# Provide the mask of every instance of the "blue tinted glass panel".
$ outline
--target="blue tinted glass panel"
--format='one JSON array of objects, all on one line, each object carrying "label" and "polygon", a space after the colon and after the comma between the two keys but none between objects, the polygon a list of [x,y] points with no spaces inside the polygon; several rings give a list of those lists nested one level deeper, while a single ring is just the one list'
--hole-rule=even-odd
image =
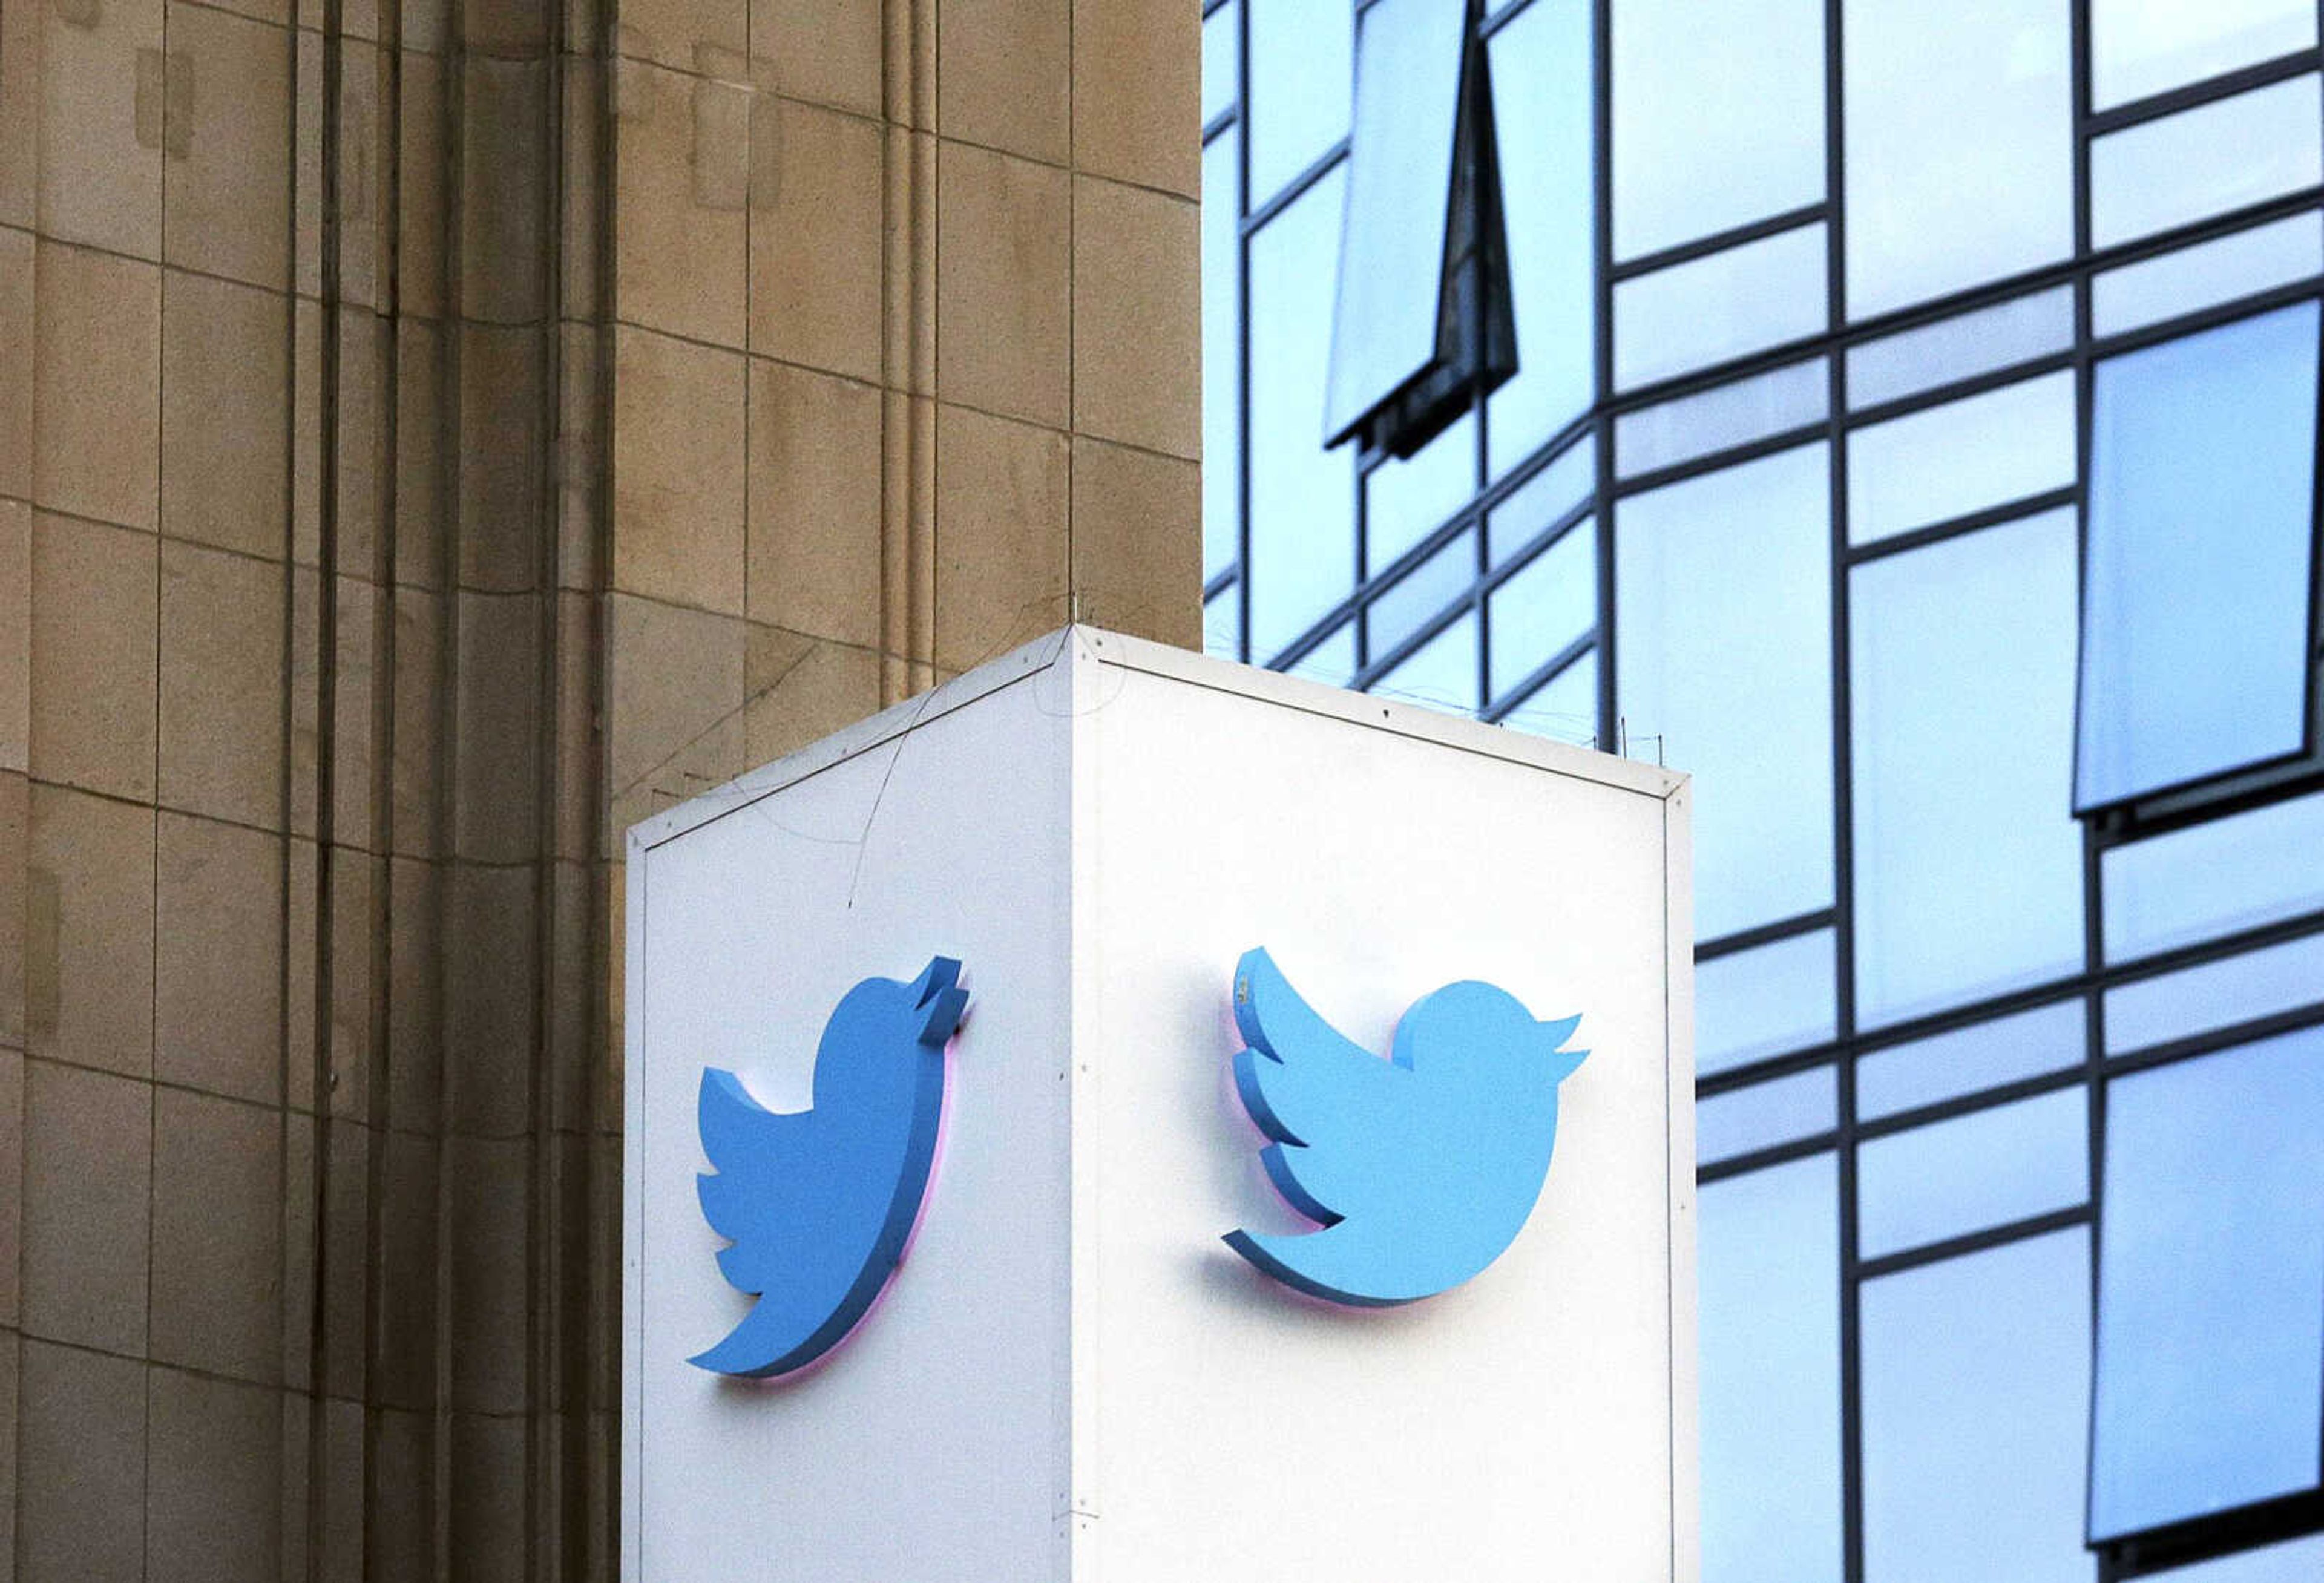
[{"label": "blue tinted glass panel", "polygon": [[1533,543],[1558,519],[1581,503],[1595,486],[1595,450],[1585,436],[1523,484],[1489,514],[1487,525],[1490,565],[1496,569]]},{"label": "blue tinted glass panel", "polygon": [[2324,934],[2318,934],[2109,990],[2105,996],[2106,1043],[2108,1054],[2131,1051],[2324,1002]]},{"label": "blue tinted glass panel", "polygon": [[[1240,131],[1231,127],[1204,147],[1202,159],[1203,204],[1201,220],[1203,314],[1203,451],[1204,574],[1205,582],[1233,564],[1240,553],[1240,438],[1239,418],[1241,340],[1237,318],[1239,250],[1235,176]],[[1218,25],[1215,14],[1205,29]]]},{"label": "blue tinted glass panel", "polygon": [[1238,589],[1231,585],[1205,603],[1204,613],[1204,652],[1214,657],[1240,660],[1240,598]]},{"label": "blue tinted glass panel", "polygon": [[1826,419],[1830,407],[1830,372],[1828,361],[1819,358],[1789,365],[1617,417],[1615,430],[1617,474],[1628,478],[1763,439]]},{"label": "blue tinted glass panel", "polygon": [[1463,0],[1378,0],[1358,16],[1353,119],[1344,238],[1341,252],[1326,426],[1336,437],[1432,361],[1435,349],[1465,16]]},{"label": "blue tinted glass panel", "polygon": [[2049,0],[1962,0],[1948,5],[1899,5],[1894,0],[1845,0],[1843,9],[1846,284],[1849,315],[1858,319],[2064,259],[2073,249],[2073,121],[2069,6]]},{"label": "blue tinted glass panel", "polygon": [[1856,1100],[1859,1117],[1869,1120],[2080,1064],[2085,1060],[2087,1016],[2083,1001],[2075,999],[1863,1055],[1858,1061]]},{"label": "blue tinted glass panel", "polygon": [[1508,471],[1589,405],[1593,389],[1593,197],[1591,7],[1582,0],[1538,0],[1494,35],[1488,43],[1517,343],[1519,369],[1489,400],[1490,465],[1495,477]]},{"label": "blue tinted glass panel", "polygon": [[2158,5],[2153,0],[2090,0],[2092,88],[2095,106],[2101,109],[2141,98],[2315,44],[2316,8],[2312,0],[2209,0],[2203,5]]},{"label": "blue tinted glass panel", "polygon": [[1827,326],[1826,231],[1819,222],[1621,281],[1614,288],[1614,375],[1617,387],[1627,390],[1820,332]]},{"label": "blue tinted glass panel", "polygon": [[1251,649],[1255,660],[1268,660],[1353,590],[1355,562],[1352,461],[1346,451],[1327,453],[1322,446],[1323,398],[1330,332],[1328,295],[1315,282],[1329,279],[1338,239],[1343,179],[1334,170],[1250,239],[1250,561],[1245,572],[1250,591]]},{"label": "blue tinted glass panel", "polygon": [[[1248,6],[1250,81],[1242,116],[1250,144],[1250,201],[1257,209],[1349,132],[1352,73],[1352,10],[1347,0],[1243,0]],[[1310,277],[1310,284],[1333,278],[1327,267]]]},{"label": "blue tinted glass panel", "polygon": [[1858,1247],[1861,1257],[1874,1258],[2086,1202],[2089,1197],[2088,1091],[2080,1085],[1864,1142],[1858,1152]]},{"label": "blue tinted glass panel", "polygon": [[1452,603],[1469,594],[1477,578],[1476,538],[1472,529],[1459,536],[1371,601],[1367,610],[1369,651],[1376,659],[1390,651]]},{"label": "blue tinted glass panel", "polygon": [[1237,68],[1239,23],[1236,0],[1231,0],[1202,20],[1202,117],[1206,125],[1234,104],[1238,90]]},{"label": "blue tinted glass panel", "polygon": [[1699,1194],[1702,1576],[1707,1583],[1836,1583],[1841,1575],[1839,1293],[1836,1172],[1831,1155],[1824,1155],[1703,1186]]},{"label": "blue tinted glass panel", "polygon": [[2314,855],[2324,851],[2324,794],[2259,808],[2107,851],[2102,861],[2104,949],[2109,962],[2127,960],[2324,907],[2324,865]]},{"label": "blue tinted glass panel", "polygon": [[2093,329],[2100,336],[2130,330],[2245,296],[2324,273],[2324,220],[2311,210],[2181,249],[2097,275],[2092,287]]},{"label": "blue tinted glass panel", "polygon": [[1836,1029],[1835,934],[1826,928],[1702,962],[1695,970],[1696,1070],[1702,1076],[1832,1039]]},{"label": "blue tinted glass panel", "polygon": [[1630,753],[1694,775],[1695,909],[1698,938],[1709,939],[1831,904],[1832,894],[1829,447],[1818,443],[1622,500],[1617,507],[1617,679]]},{"label": "blue tinted glass panel", "polygon": [[2320,177],[2319,82],[2313,75],[2268,86],[2096,139],[2089,150],[2093,242],[2100,248],[2315,185]]},{"label": "blue tinted glass panel", "polygon": [[1500,717],[1499,723],[1536,736],[1579,746],[1596,745],[1600,670],[1595,649],[1584,653]]},{"label": "blue tinted glass panel", "polygon": [[1473,610],[1445,629],[1366,690],[1448,713],[1470,715],[1479,708],[1479,621]]},{"label": "blue tinted glass panel", "polygon": [[2310,1030],[2121,1078],[2108,1086],[2090,1520],[2093,1537],[2104,1538],[2313,1486],[2318,1481],[2324,1376],[2324,1031]]},{"label": "blue tinted glass panel", "polygon": [[2075,375],[2061,371],[1858,429],[1849,437],[1849,534],[1851,544],[1867,542],[2075,483],[2078,467]]},{"label": "blue tinted glass panel", "polygon": [[1835,1127],[1837,1112],[1836,1077],[1832,1068],[1827,1066],[1762,1082],[1699,1101],[1695,1109],[1698,1161],[1706,1164],[1829,1131]]},{"label": "blue tinted glass panel", "polygon": [[2070,508],[1867,563],[1850,573],[1857,993],[1859,1026],[1874,1026],[2062,975],[2082,965],[2081,838],[2068,809],[2073,711],[2076,526]]},{"label": "blue tinted glass panel", "polygon": [[1377,576],[1473,498],[1476,486],[1477,428],[1473,415],[1459,419],[1408,460],[1388,459],[1368,474],[1364,483],[1366,500],[1367,575]]},{"label": "blue tinted glass panel", "polygon": [[1509,690],[1547,663],[1594,625],[1596,619],[1596,538],[1592,520],[1585,517],[1552,546],[1494,589],[1489,597],[1490,688],[1496,695]]},{"label": "blue tinted glass panel", "polygon": [[2094,807],[2301,750],[2308,726],[2319,316],[2310,301],[2108,360],[2096,369],[2077,805]]},{"label": "blue tinted glass panel", "polygon": [[2324,1535],[2312,1535],[2151,1576],[2158,1583],[2309,1583],[2324,1575]]},{"label": "blue tinted glass panel", "polygon": [[1358,668],[1356,662],[1355,623],[1351,620],[1338,628],[1297,662],[1285,668],[1290,675],[1335,686],[1345,686],[1351,682]]},{"label": "blue tinted glass panel", "polygon": [[1848,399],[1852,409],[1876,405],[2066,349],[2073,341],[2073,288],[2061,286],[1958,315],[1853,347],[1847,353]]},{"label": "blue tinted glass panel", "polygon": [[1617,260],[1635,258],[1822,200],[1825,192],[1823,7],[1820,0],[1613,0],[1611,21],[1612,152],[1614,251]]},{"label": "blue tinted glass panel", "polygon": [[2022,1583],[2089,1583],[2096,1572],[2081,1532],[2089,1372],[2089,1233],[2077,1227],[1868,1282],[1860,1296],[1865,1573],[1881,1583],[1955,1583],[1989,1579]]}]

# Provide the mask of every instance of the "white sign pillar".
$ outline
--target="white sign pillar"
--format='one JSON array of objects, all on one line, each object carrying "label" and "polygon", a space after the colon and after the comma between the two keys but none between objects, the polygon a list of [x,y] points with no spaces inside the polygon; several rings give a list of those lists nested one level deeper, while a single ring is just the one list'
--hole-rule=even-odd
[{"label": "white sign pillar", "polygon": [[[765,1578],[818,1583],[1268,1583],[1330,1578],[1693,1583],[1695,1562],[1692,986],[1685,780],[1657,768],[1076,627],[635,827],[629,839],[622,1562],[624,1583]],[[1254,946],[1346,1037],[1385,1057],[1405,1008],[1443,984],[1482,980],[1545,1020],[1580,1014],[1547,1179],[1523,1229],[1489,1268],[1444,1293],[1392,1308],[1342,1308],[1298,1294],[1236,1256],[1222,1235],[1313,1230],[1273,1189],[1233,1078],[1235,963]],[[696,1193],[703,1072],[730,1071],[768,1111],[808,1109],[818,1037],[844,994],[869,977],[910,981],[935,956],[959,958],[972,1002],[951,1052],[940,1141],[915,1235],[886,1292],[848,1339],[805,1372],[766,1382],[724,1377],[688,1362],[733,1330],[755,1300],[726,1283]]]}]

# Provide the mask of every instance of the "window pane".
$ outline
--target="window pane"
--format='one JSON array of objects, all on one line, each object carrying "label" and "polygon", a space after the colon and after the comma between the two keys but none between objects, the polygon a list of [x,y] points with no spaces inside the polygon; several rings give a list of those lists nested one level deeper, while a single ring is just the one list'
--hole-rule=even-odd
[{"label": "window pane", "polygon": [[1706,1165],[1831,1130],[1837,1125],[1836,1072],[1826,1065],[1706,1099],[1697,1103],[1695,1114],[1698,1161]]},{"label": "window pane", "polygon": [[1596,746],[1600,670],[1595,649],[1584,653],[1500,718],[1499,723],[1536,736],[1579,746]]},{"label": "window pane", "polygon": [[1323,396],[1330,333],[1330,304],[1314,282],[1328,278],[1338,240],[1343,174],[1334,170],[1250,240],[1250,565],[1245,569],[1251,599],[1251,646],[1254,660],[1271,658],[1352,591],[1355,565],[1352,463],[1347,452],[1327,453],[1322,446]]},{"label": "window pane", "polygon": [[2073,126],[2068,6],[2052,0],[1961,0],[1950,5],[1898,5],[1893,0],[1844,0],[1843,23],[1847,288],[1849,314],[1857,319],[2066,258],[2073,247]]},{"label": "window pane", "polygon": [[1819,222],[1622,281],[1614,290],[1615,339],[1614,376],[1618,388],[1628,389],[1820,332],[1827,327],[1826,228]]},{"label": "window pane", "polygon": [[1456,420],[1409,459],[1388,458],[1364,479],[1366,503],[1367,575],[1379,575],[1472,499],[1476,489],[1476,425],[1473,414]]},{"label": "window pane", "polygon": [[2092,88],[2095,107],[2104,109],[2315,44],[2316,12],[2312,0],[2208,0],[2202,5],[2158,5],[2153,0],[2091,0]]},{"label": "window pane", "polygon": [[1695,975],[1696,1070],[1701,1076],[1832,1040],[1836,1030],[1836,968],[1834,931],[1823,929],[1699,962]]},{"label": "window pane", "polygon": [[[1244,0],[1249,5],[1249,100],[1243,108],[1247,134],[1250,139],[1250,205],[1257,209],[1295,176],[1313,163],[1348,132],[1352,70],[1352,10],[1347,0]],[[1312,281],[1333,278],[1327,271],[1309,277]]]},{"label": "window pane", "polygon": [[1336,437],[1433,360],[1435,350],[1465,17],[1462,0],[1379,0],[1360,14],[1357,25],[1353,124],[1344,239],[1341,250],[1326,433]]},{"label": "window pane", "polygon": [[1376,597],[1367,608],[1369,653],[1376,659],[1384,656],[1455,600],[1468,596],[1478,577],[1476,536],[1472,530],[1462,533]]},{"label": "window pane", "polygon": [[1237,0],[1231,0],[1202,20],[1202,117],[1206,125],[1234,104],[1238,87],[1237,77],[1238,28]]},{"label": "window pane", "polygon": [[2083,1063],[2086,1045],[2086,1011],[2079,998],[1860,1056],[1857,1067],[1857,1109],[1861,1118],[1876,1118]]},{"label": "window pane", "polygon": [[1213,657],[1240,660],[1240,616],[1239,589],[1231,585],[1205,603],[1204,614],[1204,652]]},{"label": "window pane", "polygon": [[1235,188],[1240,128],[1231,127],[1204,148],[1202,162],[1203,446],[1204,576],[1206,582],[1234,563],[1240,553],[1240,440],[1239,420],[1241,339],[1237,320],[1239,247]]},{"label": "window pane", "polygon": [[2319,1395],[2324,1386],[2324,1030],[2310,1030],[2115,1080],[2107,1098],[2091,1509],[2092,1536],[2104,1538],[2311,1486],[2319,1481]]},{"label": "window pane", "polygon": [[2073,288],[2062,285],[1854,346],[1847,353],[1848,398],[1851,408],[1872,406],[2066,349],[2073,341]]},{"label": "window pane", "polygon": [[2106,1046],[2109,1054],[2134,1050],[2324,1001],[2324,934],[2318,934],[2109,990],[2105,995]]},{"label": "window pane", "polygon": [[1824,42],[1822,0],[1613,0],[1611,23],[1612,135],[1615,257],[1628,260],[1821,200],[1824,192]]},{"label": "window pane", "polygon": [[1346,687],[1353,679],[1358,667],[1356,663],[1355,622],[1351,621],[1339,627],[1299,661],[1287,667],[1287,674],[1331,686]]},{"label": "window pane", "polygon": [[2075,379],[2071,370],[2063,370],[1853,431],[1848,441],[1849,540],[1863,543],[2075,483],[2078,465]]},{"label": "window pane", "polygon": [[2263,807],[2108,851],[2102,860],[2103,928],[2106,956],[2113,962],[2131,959],[2324,907],[2324,865],[2314,859],[2324,848],[2324,794]]},{"label": "window pane", "polygon": [[1518,488],[1489,513],[1488,526],[1489,564],[1496,569],[1532,543],[1565,512],[1581,504],[1595,485],[1595,449],[1586,435]]},{"label": "window pane", "polygon": [[1479,705],[1479,621],[1473,610],[1450,625],[1366,690],[1449,713],[1472,715]]},{"label": "window pane", "polygon": [[2095,1576],[2081,1523],[2089,1373],[2089,1233],[2077,1227],[1868,1282],[1860,1296],[1865,1572],[1883,1583],[1960,1583],[2006,1578],[2012,1583],[2086,1583]]},{"label": "window pane", "polygon": [[2281,82],[2095,139],[2089,151],[2093,243],[2102,247],[2314,185],[2320,178],[2319,79],[2312,75]]},{"label": "window pane", "polygon": [[1818,443],[1622,500],[1617,512],[1617,679],[1630,752],[1650,759],[1659,737],[1662,762],[1694,774],[1697,938],[1712,938],[1831,904],[1832,884],[1829,446]]},{"label": "window pane", "polygon": [[2105,361],[2096,369],[2077,805],[2097,806],[2301,750],[2308,728],[2310,590],[2312,563],[2319,316],[2311,301]]},{"label": "window pane", "polygon": [[1510,469],[1590,404],[1594,382],[1592,89],[1591,6],[1583,0],[1538,0],[1489,41],[1495,121],[1517,340],[1518,372],[1489,399],[1491,468],[1495,477]]},{"label": "window pane", "polygon": [[2151,1576],[2156,1583],[2312,1583],[2317,1577],[2324,1577],[2324,1535],[2312,1535]]},{"label": "window pane", "polygon": [[1841,1574],[1839,1293],[1836,1177],[1833,1158],[1825,1155],[1702,1186],[1699,1199],[1702,1575],[1706,1583],[1837,1583]]},{"label": "window pane", "polygon": [[2073,511],[2065,508],[1868,563],[1852,572],[1850,634],[1858,1023],[1869,1027],[2061,975],[2081,966],[2081,837],[2067,809],[2073,703],[2076,532]]},{"label": "window pane", "polygon": [[1489,596],[1489,688],[1497,695],[1515,687],[1588,631],[1597,621],[1596,539],[1592,520],[1584,518],[1551,547],[1495,588]]},{"label": "window pane", "polygon": [[1698,458],[1825,419],[1830,410],[1829,364],[1823,357],[1798,363],[1618,417],[1615,429],[1618,474],[1628,477]]},{"label": "window pane", "polygon": [[2089,1201],[2088,1101],[2086,1089],[2077,1086],[1867,1141],[1858,1150],[1858,1243],[1860,1257],[1874,1258],[2061,1209],[2077,1208]]},{"label": "window pane", "polygon": [[2100,336],[2130,330],[2241,297],[2324,273],[2324,220],[2311,210],[2097,275],[2092,287],[2093,329]]}]

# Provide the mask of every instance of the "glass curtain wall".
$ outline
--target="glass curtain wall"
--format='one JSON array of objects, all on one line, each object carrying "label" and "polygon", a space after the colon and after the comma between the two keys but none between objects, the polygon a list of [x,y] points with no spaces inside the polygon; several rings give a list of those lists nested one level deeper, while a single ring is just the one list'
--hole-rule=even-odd
[{"label": "glass curtain wall", "polygon": [[1323,447],[1325,386],[1343,228],[1356,0],[1227,0],[1205,5],[1206,628],[1213,652],[1687,769],[1696,777],[1704,1576],[1707,1582],[2313,1578],[2324,1539],[2324,782],[2319,768],[2317,400],[2324,310],[2324,113],[2314,1],[1496,0],[1469,12],[1489,53],[1517,329],[1518,373],[1406,461]]}]

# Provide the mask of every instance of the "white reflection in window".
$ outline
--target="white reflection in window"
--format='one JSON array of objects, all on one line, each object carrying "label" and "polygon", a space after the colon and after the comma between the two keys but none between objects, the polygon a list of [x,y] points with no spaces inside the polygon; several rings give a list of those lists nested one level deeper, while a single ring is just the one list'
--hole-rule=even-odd
[{"label": "white reflection in window", "polygon": [[2095,107],[2102,110],[2315,44],[2317,13],[2313,0],[2204,0],[2203,4],[2160,3],[2155,0],[2090,0],[2092,92]]},{"label": "white reflection in window", "polygon": [[2104,247],[2315,185],[2324,174],[2324,153],[2320,153],[2319,78],[2311,75],[2272,85],[2109,134],[2092,143],[2090,153],[2091,218],[2094,244]]},{"label": "white reflection in window", "polygon": [[2073,484],[2078,472],[2075,375],[2069,370],[2012,384],[1854,431],[1848,439],[1849,538],[1862,543]]}]

